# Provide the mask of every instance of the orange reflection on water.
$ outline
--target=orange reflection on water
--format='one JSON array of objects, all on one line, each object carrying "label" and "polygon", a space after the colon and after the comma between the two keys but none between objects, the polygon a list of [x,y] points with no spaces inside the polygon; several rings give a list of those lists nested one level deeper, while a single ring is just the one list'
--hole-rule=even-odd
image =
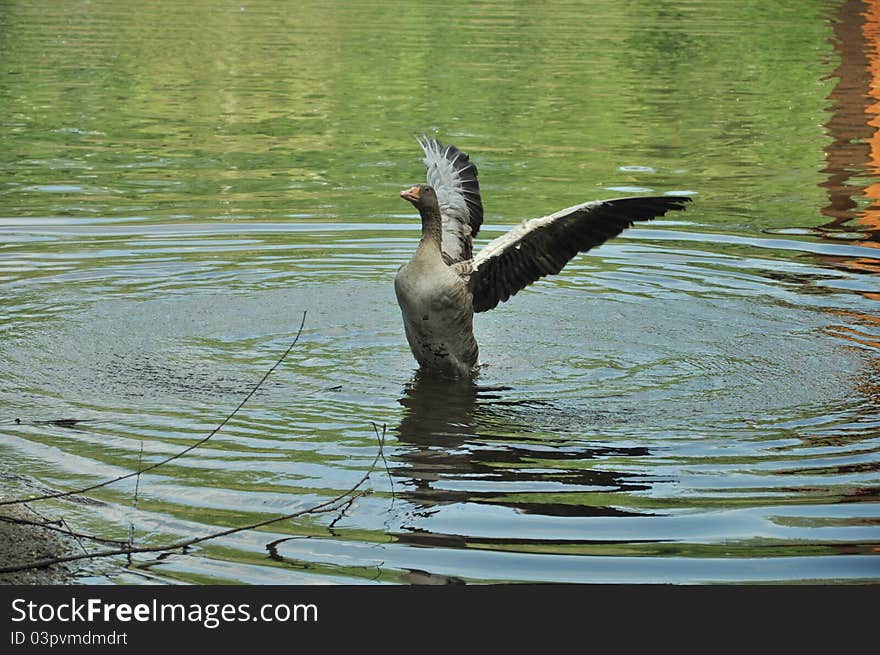
[{"label": "orange reflection on water", "polygon": [[[880,248],[880,44],[880,0],[845,0],[840,6],[834,21],[832,41],[841,61],[832,74],[838,81],[828,97],[832,102],[826,128],[831,139],[826,151],[826,181],[821,184],[828,191],[829,203],[821,212],[832,220],[822,228],[838,231],[854,229],[867,235],[858,246]],[[872,314],[843,311],[833,311],[847,320],[845,324],[833,324],[826,328],[828,332],[850,343],[854,348],[880,352],[880,318]],[[826,261],[835,267],[857,273],[880,274],[880,257],[825,257]],[[880,400],[880,358],[869,359],[857,386],[860,392],[870,399]],[[854,291],[868,300],[880,301],[880,292]],[[868,185],[855,183],[854,177],[871,177]],[[859,207],[862,193],[869,202],[863,209]]]},{"label": "orange reflection on water", "polygon": [[[869,139],[869,158],[868,166],[875,179],[865,188],[864,193],[872,202],[858,218],[858,222],[872,230],[880,230],[880,46],[880,0],[864,0],[865,10],[862,14],[864,21],[862,25],[862,32],[864,36],[864,51],[867,58],[870,75],[866,98],[867,105],[865,109],[868,118],[867,125],[873,129]],[[878,247],[877,240],[869,240],[862,245]],[[875,261],[872,272],[880,272]]]}]

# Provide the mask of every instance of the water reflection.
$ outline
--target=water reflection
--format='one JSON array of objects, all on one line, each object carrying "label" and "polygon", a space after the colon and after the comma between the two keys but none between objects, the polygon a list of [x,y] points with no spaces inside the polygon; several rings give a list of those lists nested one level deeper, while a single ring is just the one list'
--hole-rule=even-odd
[{"label": "water reflection", "polygon": [[[827,190],[829,203],[821,212],[832,220],[816,229],[833,238],[838,230],[858,231],[865,246],[875,246],[880,239],[880,209],[875,205],[880,198],[880,182],[865,184],[860,179],[880,171],[880,134],[876,117],[879,105],[880,55],[876,38],[880,33],[880,3],[876,0],[849,0],[840,4],[833,26],[832,43],[840,59],[838,65],[829,77],[837,80],[828,98],[832,103],[825,126],[832,142],[825,148],[826,166],[822,169],[828,178],[819,185]],[[851,270],[877,272],[876,261],[861,258],[847,263]],[[862,209],[861,195],[873,204]]]},{"label": "water reflection", "polygon": [[[406,479],[404,489],[399,495],[423,511],[437,505],[475,503],[511,508],[524,513],[563,517],[626,516],[641,514],[624,509],[584,502],[584,492],[634,492],[650,489],[644,476],[592,465],[607,458],[643,457],[651,453],[646,447],[616,447],[589,443],[573,435],[566,436],[563,424],[581,423],[583,429],[590,420],[589,412],[575,415],[550,401],[510,399],[510,387],[481,386],[477,380],[465,379],[454,382],[418,372],[399,401],[406,408],[396,432],[399,442],[409,447],[399,449],[396,477]],[[436,541],[437,535],[425,535],[422,531],[403,538],[409,541]]]},{"label": "water reflection", "polygon": [[[828,98],[832,101],[825,127],[832,141],[825,149],[826,166],[822,169],[828,178],[819,185],[827,191],[829,203],[821,211],[832,220],[814,230],[825,237],[858,236],[863,247],[880,247],[880,182],[868,177],[880,173],[880,132],[877,117],[880,106],[880,56],[877,39],[880,34],[880,2],[876,0],[847,0],[839,5],[832,26],[834,36],[830,39],[839,57],[839,62],[830,77],[837,80]],[[880,340],[877,336],[878,320],[873,313],[831,311],[849,324],[832,324],[827,327],[829,332],[859,348],[880,351]],[[871,275],[880,272],[877,257],[856,256],[852,257],[822,257],[827,265],[854,273]],[[877,363],[874,359],[860,375],[859,391],[868,397],[876,397],[878,393]],[[880,300],[872,281],[867,287],[851,289],[871,301]],[[863,208],[862,195],[871,203]]]},{"label": "water reflection", "polygon": [[825,126],[832,142],[825,149],[826,165],[823,171],[827,176],[827,180],[819,184],[827,190],[830,203],[821,211],[832,220],[825,227],[829,229],[839,229],[857,215],[858,204],[853,197],[861,194],[861,187],[851,185],[851,178],[862,173],[870,158],[869,141],[875,131],[865,120],[865,103],[870,97],[868,93],[871,80],[863,28],[865,21],[863,0],[849,0],[842,3],[832,24],[834,34],[831,41],[840,58],[839,64],[829,77],[838,80],[828,97],[832,103]]}]

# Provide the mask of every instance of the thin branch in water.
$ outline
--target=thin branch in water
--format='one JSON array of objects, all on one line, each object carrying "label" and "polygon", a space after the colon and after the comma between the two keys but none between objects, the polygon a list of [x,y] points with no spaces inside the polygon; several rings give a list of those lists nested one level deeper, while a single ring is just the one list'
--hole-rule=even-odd
[{"label": "thin branch in water", "polygon": [[380,438],[376,423],[372,423],[373,428],[377,438],[383,446],[380,451],[382,459],[389,481],[391,489],[391,504],[389,509],[394,508],[395,496],[393,477],[391,473],[390,468],[384,454],[384,443],[386,434],[387,424],[382,424],[382,434]]},{"label": "thin branch in water", "polygon": [[[143,450],[143,438],[140,441],[140,447],[138,463],[138,474],[136,478],[133,501],[133,507],[135,511],[137,509],[138,501],[139,486],[141,477],[140,474],[140,470],[142,466]],[[134,525],[133,521],[129,521],[128,544],[129,549],[133,547],[134,535]],[[131,555],[129,554],[127,558],[129,566],[131,564]]]},{"label": "thin branch in water", "polygon": [[92,535],[70,530],[65,521],[62,526],[62,520],[55,520],[35,521],[14,517],[0,515],[0,521],[14,524],[32,526],[54,531],[75,538],[81,538],[100,543],[124,546],[127,542],[125,541],[103,538]]},{"label": "thin branch in water", "polygon": [[358,496],[352,496],[345,504],[341,506],[338,514],[330,523],[327,527],[329,533],[334,536],[338,536],[338,534],[335,530],[336,525],[344,516],[346,512],[353,504],[357,497]]},{"label": "thin branch in water", "polygon": [[29,498],[0,501],[0,506],[11,505],[57,498],[62,498],[85,493],[116,483],[155,469],[181,457],[204,444],[222,429],[243,407],[260,388],[272,372],[276,370],[289,354],[297,343],[303,331],[307,313],[304,310],[301,324],[293,341],[273,366],[269,368],[259,381],[231,413],[226,416],[220,424],[205,437],[164,460],[115,478],[81,488],[62,492],[57,492]]},{"label": "thin branch in water", "polygon": [[135,485],[133,502],[133,506],[136,510],[138,503],[138,499],[139,487],[141,476],[141,471],[143,455],[143,438],[140,441],[140,446],[138,464],[138,468]]},{"label": "thin branch in water", "polygon": [[374,470],[380,458],[384,458],[384,430],[381,436],[377,435],[379,440],[377,452],[367,470],[353,486],[334,497],[310,507],[276,517],[259,521],[243,526],[230,528],[203,536],[185,540],[162,546],[148,546],[100,551],[89,554],[70,555],[54,558],[47,558],[28,563],[0,567],[0,573],[7,573],[31,569],[42,568],[60,563],[94,558],[143,553],[162,553],[187,548],[206,541],[266,526],[277,522],[290,520],[304,515],[336,511],[351,497],[355,498],[366,494],[368,492],[359,490]]},{"label": "thin branch in water", "polygon": [[88,554],[89,552],[84,545],[79,537],[75,534],[66,521],[62,516],[60,519],[62,525],[66,530],[66,534],[73,536],[73,537],[83,551],[84,553]]},{"label": "thin branch in water", "polygon": [[[28,521],[26,522],[47,529],[54,529],[73,538],[84,552],[88,553],[78,534],[74,532],[66,521],[62,515],[57,521],[53,521],[36,509],[31,507],[27,504],[21,505],[28,511],[42,520],[42,523]],[[48,523],[56,523],[61,529],[52,528]]]},{"label": "thin branch in water", "polygon": [[[52,520],[38,511],[34,508],[30,507],[27,503],[22,504],[23,508],[41,519],[45,522],[52,522]],[[58,521],[58,523],[61,524],[61,520]]]}]

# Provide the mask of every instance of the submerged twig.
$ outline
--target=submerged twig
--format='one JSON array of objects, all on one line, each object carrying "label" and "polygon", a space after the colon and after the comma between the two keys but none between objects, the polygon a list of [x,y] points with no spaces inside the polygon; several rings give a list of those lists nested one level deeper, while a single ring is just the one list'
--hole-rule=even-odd
[{"label": "submerged twig", "polygon": [[[384,451],[380,451],[385,469],[389,480],[391,492],[391,508],[394,507],[395,496],[393,478],[387,461],[384,455]],[[378,428],[376,424],[372,423],[373,428],[376,435],[380,442],[384,443],[387,425],[383,424],[382,429],[382,436],[380,437],[378,432]]]},{"label": "submerged twig", "polygon": [[[55,529],[73,538],[84,552],[88,552],[80,538],[84,536],[74,532],[62,515],[56,522],[52,520],[27,504],[22,504],[23,507],[34,515],[40,518],[43,522],[31,521],[24,519],[19,519],[17,522],[21,524],[27,524],[34,525],[50,529]],[[61,527],[57,528],[46,525],[52,521]]]},{"label": "submerged twig", "polygon": [[58,498],[62,498],[85,493],[134,477],[155,469],[181,457],[207,442],[225,426],[244,406],[259,389],[270,375],[285,359],[297,343],[303,331],[307,312],[304,311],[301,324],[293,341],[273,366],[269,368],[259,381],[231,413],[226,416],[220,424],[205,437],[180,451],[161,461],[120,476],[116,478],[77,489],[62,492],[58,492],[27,498],[0,501],[0,506],[12,505]]},{"label": "submerged twig", "polygon": [[61,524],[66,530],[66,534],[73,536],[73,537],[84,553],[88,554],[90,552],[88,550],[82,542],[82,540],[74,533],[72,529],[62,516],[60,519]]},{"label": "submerged twig", "polygon": [[332,498],[307,508],[276,517],[259,521],[247,525],[227,529],[199,537],[189,539],[162,546],[150,546],[116,549],[44,559],[28,563],[0,567],[0,573],[8,573],[31,569],[42,568],[56,564],[86,559],[124,555],[129,557],[133,554],[165,552],[182,549],[213,539],[291,519],[308,514],[322,513],[335,510],[350,497],[356,497],[367,493],[359,490],[374,470],[380,458],[384,459],[384,443],[385,433],[384,428],[381,436],[377,433],[378,441],[378,451],[366,471],[352,487]]},{"label": "submerged twig", "polygon": [[139,488],[141,476],[141,471],[143,456],[143,438],[140,441],[140,446],[138,462],[138,474],[136,478],[133,501],[133,508],[137,508],[139,497]]},{"label": "submerged twig", "polygon": [[70,528],[66,521],[62,519],[55,520],[47,519],[43,521],[34,521],[10,516],[0,515],[0,521],[17,525],[31,526],[54,531],[78,539],[87,539],[99,543],[118,545],[125,545],[128,541],[104,538],[93,535],[75,531]]},{"label": "submerged twig", "polygon": [[[139,472],[136,478],[133,501],[133,509],[136,510],[138,505],[140,481],[141,477]],[[134,539],[134,525],[133,521],[129,521],[128,548],[133,547]],[[140,446],[138,464],[138,472],[141,469],[143,456],[143,438],[140,441]],[[128,563],[131,564],[131,557],[129,553],[128,558]]]},{"label": "submerged twig", "polygon": [[344,517],[346,512],[351,507],[358,496],[351,496],[346,503],[341,506],[338,515],[328,524],[327,529],[332,536],[338,536],[335,530],[336,524]]}]

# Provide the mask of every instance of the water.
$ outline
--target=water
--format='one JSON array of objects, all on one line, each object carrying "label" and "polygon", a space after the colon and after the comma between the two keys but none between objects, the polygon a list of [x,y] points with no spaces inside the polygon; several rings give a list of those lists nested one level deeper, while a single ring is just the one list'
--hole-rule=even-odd
[{"label": "water", "polygon": [[[294,351],[229,424],[202,446],[144,475],[93,491],[87,500],[42,502],[38,511],[99,537],[157,545],[286,514],[330,499],[359,482],[377,454],[377,431],[386,426],[385,456],[345,512],[313,514],[200,544],[181,554],[83,568],[86,582],[421,583],[508,581],[615,582],[859,582],[880,580],[880,368],[877,102],[877,3],[573,2],[534,6],[517,3],[296,3],[136,3],[118,2],[4,2],[0,8],[0,118],[4,134],[0,157],[0,474],[7,496],[78,488],[159,462],[209,434],[280,357],[306,319]],[[439,385],[415,374],[392,289],[393,273],[415,250],[419,222],[397,193],[425,175],[413,135],[424,129],[461,146],[479,164],[487,219],[481,244],[521,220],[593,198],[674,192],[694,195],[687,212],[636,227],[476,320],[484,367],[473,384]]]}]

